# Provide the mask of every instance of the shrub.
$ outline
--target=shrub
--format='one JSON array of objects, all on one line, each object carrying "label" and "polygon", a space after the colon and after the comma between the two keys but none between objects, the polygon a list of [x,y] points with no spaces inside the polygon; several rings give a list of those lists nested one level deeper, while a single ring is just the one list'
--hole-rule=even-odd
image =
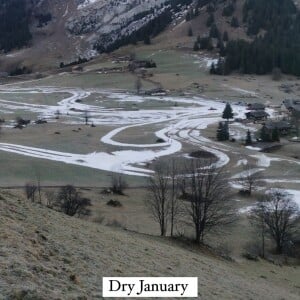
[{"label": "shrub", "polygon": [[70,216],[72,216],[79,215],[77,216],[85,215],[89,215],[90,213],[89,207],[91,206],[91,202],[90,199],[81,197],[80,193],[78,192],[74,186],[70,185],[66,185],[61,188],[57,196],[56,203],[57,206],[66,214]]},{"label": "shrub", "polygon": [[121,202],[117,200],[111,200],[113,199],[109,200],[106,204],[109,206],[116,207],[122,207],[122,203]]}]

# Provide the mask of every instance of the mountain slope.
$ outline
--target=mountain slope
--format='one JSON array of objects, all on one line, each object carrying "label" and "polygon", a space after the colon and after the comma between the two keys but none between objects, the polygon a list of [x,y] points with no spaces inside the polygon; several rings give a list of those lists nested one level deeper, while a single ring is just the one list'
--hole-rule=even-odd
[{"label": "mountain slope", "polygon": [[[203,254],[196,249],[187,249],[163,239],[126,232],[77,219],[66,216],[35,204],[31,204],[20,198],[2,191],[2,198],[0,202],[0,247],[1,251],[0,260],[0,299],[85,299],[99,299],[101,295],[101,288],[102,276],[199,276],[199,291],[202,299],[298,299],[293,283],[282,279],[268,279],[274,276],[285,276],[288,272],[297,279],[297,271],[293,268],[264,265],[262,273],[256,274],[241,268],[239,264],[226,262],[207,254]],[[260,263],[253,263],[256,271],[260,269]],[[265,274],[264,279],[260,278],[260,274]]]},{"label": "mountain slope", "polygon": [[[193,0],[159,0],[155,1],[141,0],[116,0],[112,1],[100,0],[95,1],[73,0],[5,0],[13,8],[8,10],[6,5],[0,6],[0,12],[8,24],[13,28],[14,24],[10,24],[9,19],[11,12],[19,6],[23,17],[24,28],[30,30],[29,35],[25,35],[21,29],[19,39],[16,35],[17,42],[7,45],[0,45],[0,50],[8,51],[26,46],[22,50],[3,56],[2,68],[5,70],[13,68],[19,64],[27,65],[30,69],[38,70],[44,67],[57,67],[61,61],[66,63],[77,60],[79,56],[88,58],[97,54],[95,50],[101,52],[110,51],[124,44],[133,43],[139,40],[143,40],[145,36],[154,36],[164,29],[173,19],[183,14],[187,6]],[[0,25],[0,34],[11,34],[10,29],[3,26],[2,33]],[[41,62],[34,61],[31,57],[41,57]]]},{"label": "mountain slope", "polygon": [[[0,6],[0,48],[5,52],[14,49],[21,49],[11,53],[0,55],[0,72],[26,68],[26,70],[41,71],[51,68],[57,68],[61,62],[65,64],[75,61],[80,57],[90,58],[104,52],[110,52],[124,45],[135,44],[139,41],[143,41],[147,44],[159,33],[163,32],[161,39],[155,39],[153,43],[160,43],[163,48],[166,40],[170,40],[170,45],[188,50],[203,50],[212,52],[213,56],[220,55],[225,64],[221,64],[213,71],[218,74],[226,74],[232,71],[239,71],[243,73],[268,74],[275,68],[281,69],[283,73],[293,74],[299,76],[300,72],[299,39],[300,14],[297,10],[298,0],[272,0],[265,2],[257,0],[243,0],[239,1],[225,0],[158,0],[154,1],[142,0],[62,0],[6,0]],[[187,41],[188,31],[191,37]]]}]

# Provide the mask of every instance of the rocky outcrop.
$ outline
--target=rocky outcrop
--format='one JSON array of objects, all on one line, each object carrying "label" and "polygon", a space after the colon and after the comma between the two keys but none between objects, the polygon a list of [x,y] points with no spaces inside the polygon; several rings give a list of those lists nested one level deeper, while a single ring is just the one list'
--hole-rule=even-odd
[{"label": "rocky outcrop", "polygon": [[113,0],[109,1],[97,0],[77,0],[78,10],[76,14],[67,20],[66,24],[66,28],[69,33],[73,35],[83,35],[88,36],[87,38],[91,45],[100,45],[103,50],[107,49],[119,39],[130,36],[166,12],[172,10],[171,2],[167,0],[147,1],[149,0]]}]

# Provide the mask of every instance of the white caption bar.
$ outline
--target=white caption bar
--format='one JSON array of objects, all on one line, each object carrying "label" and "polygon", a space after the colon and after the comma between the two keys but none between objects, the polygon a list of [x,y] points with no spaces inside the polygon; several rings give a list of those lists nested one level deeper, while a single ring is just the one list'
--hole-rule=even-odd
[{"label": "white caption bar", "polygon": [[103,297],[120,297],[124,298],[139,297],[174,297],[178,298],[193,297],[198,297],[198,277],[103,277]]}]

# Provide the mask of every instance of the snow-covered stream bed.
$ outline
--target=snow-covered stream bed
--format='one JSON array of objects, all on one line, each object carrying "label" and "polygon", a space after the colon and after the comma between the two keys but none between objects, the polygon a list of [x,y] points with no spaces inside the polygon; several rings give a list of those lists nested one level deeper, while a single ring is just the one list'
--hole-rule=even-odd
[{"label": "snow-covered stream bed", "polygon": [[[18,110],[27,111],[37,114],[39,118],[53,119],[58,110],[61,115],[68,116],[69,122],[74,124],[82,122],[82,116],[86,111],[90,114],[92,122],[96,125],[111,125],[119,127],[99,138],[102,143],[117,146],[119,150],[112,153],[100,152],[89,153],[85,155],[73,153],[67,153],[13,144],[0,143],[0,150],[17,154],[72,164],[109,171],[125,173],[131,175],[148,175],[151,171],[135,165],[141,165],[163,156],[167,156],[179,152],[182,148],[182,141],[198,145],[204,150],[214,153],[218,158],[218,167],[229,163],[229,157],[215,145],[208,146],[211,141],[201,138],[200,131],[209,125],[218,121],[224,107],[224,103],[211,101],[199,98],[147,97],[132,95],[126,93],[97,90],[69,89],[59,89],[51,87],[26,88],[18,89],[10,87],[1,87],[0,92],[0,111],[5,114]],[[135,110],[109,109],[101,106],[84,104],[84,100],[94,93],[101,94],[112,101],[120,102],[129,101],[136,103],[141,103],[146,100],[171,102],[167,109],[145,109]],[[162,128],[153,133],[165,143],[147,144],[132,144],[119,142],[115,137],[133,127],[150,126],[156,124]],[[27,94],[35,94],[67,93],[71,95],[61,100],[55,105],[45,105],[6,100],[4,95],[16,93]],[[244,107],[235,107],[236,112],[243,113]],[[172,107],[173,102],[180,103],[180,107]],[[212,106],[215,110],[210,110]]]},{"label": "snow-covered stream bed", "polygon": [[[94,89],[43,87],[21,88],[9,86],[0,86],[0,112],[8,114],[17,111],[33,112],[39,118],[55,120],[55,114],[59,111],[61,115],[65,116],[68,123],[73,124],[81,124],[83,116],[87,111],[90,116],[90,121],[97,125],[107,125],[117,127],[103,136],[99,136],[99,142],[113,146],[119,150],[112,152],[96,152],[83,154],[62,152],[57,149],[56,151],[45,149],[14,144],[0,143],[0,150],[21,155],[87,167],[102,170],[122,173],[130,175],[147,176],[153,172],[144,166],[150,162],[160,157],[172,155],[181,151],[184,143],[188,143],[213,154],[217,157],[216,167],[226,166],[230,161],[229,154],[233,149],[229,146],[225,146],[204,137],[200,132],[209,126],[220,121],[225,104],[220,101],[207,100],[199,97],[139,96],[124,92]],[[117,135],[126,136],[126,130],[144,128],[160,128],[152,134],[166,142],[151,144],[139,143],[126,143],[118,141]],[[6,100],[6,95],[13,95],[17,93],[29,95],[34,94],[55,94],[69,95],[53,105],[43,105],[10,100]],[[107,108],[101,101],[88,104],[84,100],[96,94],[95,99],[104,98],[113,103],[138,103],[141,109]],[[252,157],[257,159],[258,167],[269,167],[271,162],[278,160],[253,154]],[[160,109],[145,109],[142,104],[147,101],[157,101],[158,104],[164,102],[168,105]],[[236,104],[232,106],[236,118],[243,118],[247,108]],[[240,130],[245,130],[242,124]],[[233,128],[238,128],[236,123]],[[174,107],[174,103],[180,104]]]},{"label": "snow-covered stream bed", "polygon": [[[214,164],[218,167],[226,166],[231,163],[231,173],[232,187],[238,189],[242,187],[235,181],[251,172],[263,172],[269,169],[273,163],[285,163],[289,165],[300,165],[299,161],[262,153],[251,147],[240,152],[236,146],[216,142],[204,136],[203,131],[209,126],[222,120],[221,116],[225,106],[225,102],[205,99],[200,97],[142,96],[134,95],[126,92],[96,89],[42,87],[22,88],[8,85],[0,87],[0,113],[12,119],[19,112],[29,113],[39,119],[46,119],[52,122],[64,123],[78,125],[82,124],[85,113],[89,114],[89,121],[98,126],[105,126],[114,127],[109,132],[99,137],[99,146],[104,144],[112,147],[115,151],[96,151],[83,154],[76,153],[76,146],[73,152],[64,152],[59,149],[51,150],[44,147],[35,147],[27,145],[0,143],[0,150],[14,154],[101,170],[137,176],[148,176],[152,174],[151,170],[147,168],[146,164],[159,158],[183,152],[186,144],[213,154],[217,159]],[[134,140],[130,135],[134,132],[145,130],[151,133],[164,143],[147,143],[147,138],[142,141],[126,142],[126,136],[130,137],[130,141]],[[253,134],[257,128],[250,124],[245,125],[236,122],[230,125],[231,136],[237,138],[244,137],[248,128]],[[61,95],[61,100],[50,100],[51,105],[39,104],[37,100],[31,102],[31,94],[36,99],[41,95],[46,95],[51,98],[52,94],[57,96],[52,99],[58,99],[57,94]],[[274,178],[262,180],[269,184],[282,183],[296,184],[300,182],[297,178],[290,179]],[[245,105],[231,104],[236,118],[243,118],[246,111]],[[254,161],[253,169],[246,172],[240,169],[247,164]],[[289,189],[295,200],[299,202],[299,191]],[[253,207],[248,205],[240,209],[240,213],[246,213]],[[63,118],[56,120],[57,111]],[[268,110],[269,115],[273,114],[273,110]],[[26,95],[23,102],[22,95]],[[151,102],[151,107],[147,106]]]}]

